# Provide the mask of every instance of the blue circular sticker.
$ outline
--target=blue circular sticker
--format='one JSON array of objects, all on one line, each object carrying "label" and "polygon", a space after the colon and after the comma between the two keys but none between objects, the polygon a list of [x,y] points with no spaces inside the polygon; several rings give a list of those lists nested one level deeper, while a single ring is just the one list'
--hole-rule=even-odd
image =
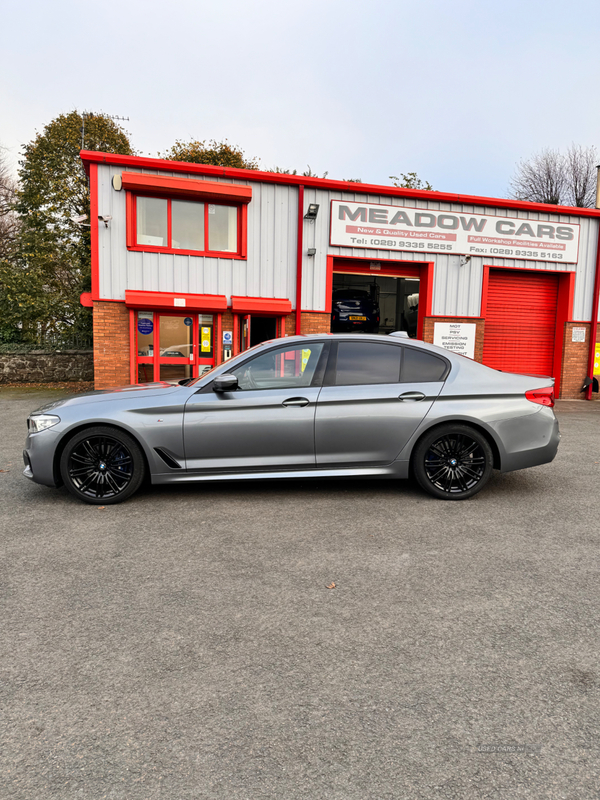
[{"label": "blue circular sticker", "polygon": [[187,326],[191,326],[193,323],[193,319],[189,317],[186,317],[184,320],[185,325]]},{"label": "blue circular sticker", "polygon": [[145,335],[151,334],[153,331],[153,320],[146,318],[139,318],[137,326],[140,334]]}]

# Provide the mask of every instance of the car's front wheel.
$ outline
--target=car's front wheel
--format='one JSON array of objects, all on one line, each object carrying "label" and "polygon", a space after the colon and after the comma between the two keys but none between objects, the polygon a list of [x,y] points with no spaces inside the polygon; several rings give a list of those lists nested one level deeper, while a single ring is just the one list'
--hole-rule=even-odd
[{"label": "car's front wheel", "polygon": [[471,497],[481,490],[490,479],[493,467],[493,454],[489,443],[483,434],[467,425],[450,424],[439,427],[424,436],[417,445],[414,452],[413,463],[414,474],[419,484],[425,491],[438,498],[448,500],[461,500]]},{"label": "car's front wheel", "polygon": [[74,435],[68,442],[62,454],[60,462],[60,472],[65,485],[72,494],[84,502],[97,505],[105,505],[119,503],[130,497],[141,485],[145,472],[144,458],[139,446],[132,437],[121,431],[106,426],[95,426],[84,430]]}]

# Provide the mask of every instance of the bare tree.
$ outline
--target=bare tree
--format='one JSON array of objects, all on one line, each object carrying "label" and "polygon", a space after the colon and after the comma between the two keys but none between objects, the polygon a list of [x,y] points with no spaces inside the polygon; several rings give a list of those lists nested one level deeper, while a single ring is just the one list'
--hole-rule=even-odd
[{"label": "bare tree", "polygon": [[598,155],[596,147],[584,147],[572,144],[565,156],[565,171],[567,184],[566,205],[581,207],[595,207],[596,190]]},{"label": "bare tree", "polygon": [[0,147],[0,259],[8,257],[16,240],[19,225],[18,218],[14,210],[14,205],[17,187],[17,181],[11,176],[7,165],[5,155]]},{"label": "bare tree", "polygon": [[595,203],[596,167],[598,155],[595,147],[588,147],[572,144],[564,156],[557,150],[545,149],[528,160],[520,161],[510,185],[511,195],[516,199],[534,202],[570,206],[593,207]]},{"label": "bare tree", "polygon": [[545,149],[527,161],[521,160],[516,173],[511,182],[511,194],[515,199],[550,204],[560,204],[565,192],[565,184],[564,161],[563,157],[557,150]]}]

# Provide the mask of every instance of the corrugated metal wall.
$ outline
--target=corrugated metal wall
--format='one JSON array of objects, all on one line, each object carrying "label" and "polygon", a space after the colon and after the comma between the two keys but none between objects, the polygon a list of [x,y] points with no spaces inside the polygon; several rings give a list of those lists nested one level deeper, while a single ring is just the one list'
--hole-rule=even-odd
[{"label": "corrugated metal wall", "polygon": [[356,257],[382,261],[391,260],[424,261],[422,253],[408,251],[399,256],[399,252],[329,246],[330,200],[342,200],[419,208],[425,210],[480,214],[538,221],[566,222],[580,225],[579,261],[577,265],[543,261],[538,262],[509,259],[472,257],[468,263],[461,267],[459,255],[433,254],[427,256],[434,264],[433,314],[453,316],[480,316],[483,265],[499,265],[509,267],[545,270],[577,271],[573,316],[574,320],[589,320],[591,316],[595,261],[598,236],[598,220],[579,216],[556,215],[507,209],[412,200],[362,194],[358,191],[345,193],[308,189],[305,192],[305,205],[311,202],[320,204],[319,215],[314,225],[304,224],[304,250],[316,246],[317,256],[313,259],[304,258],[303,307],[319,310],[324,309],[326,261],[322,254]]},{"label": "corrugated metal wall", "polygon": [[[248,208],[248,261],[145,252],[128,251],[126,247],[126,227],[125,191],[115,192],[111,183],[113,175],[121,174],[122,168],[99,164],[98,171],[99,196],[98,211],[100,215],[110,214],[113,218],[108,228],[101,225],[99,229],[100,285],[100,298],[124,300],[126,289],[190,293],[223,294],[229,299],[232,295],[289,298],[295,305],[298,188],[271,184],[252,183],[253,196]],[[198,179],[198,176],[147,170],[133,170],[148,174],[173,175]],[[220,182],[250,185],[250,182],[224,180]]]},{"label": "corrugated metal wall", "polygon": [[[127,251],[126,245],[125,191],[115,192],[111,184],[112,176],[121,172],[121,168],[99,164],[99,214],[111,214],[113,218],[108,229],[101,226],[99,230],[100,267],[100,294],[103,298],[124,299],[125,289],[216,294],[289,298],[295,308],[298,187],[220,179],[224,182],[252,185],[253,197],[248,209],[248,261]],[[305,205],[318,202],[320,209],[316,222],[303,221],[303,277],[302,306],[304,310],[324,311],[326,306],[326,255],[352,256],[381,261],[398,259],[398,252],[329,246],[330,200],[341,200],[413,207],[425,210],[485,214],[526,220],[564,222],[580,225],[579,263],[574,265],[493,258],[473,257],[462,267],[459,255],[427,254],[434,263],[433,313],[437,315],[480,316],[483,264],[546,270],[576,271],[576,281],[573,320],[590,320],[599,220],[584,217],[445,203],[363,194],[358,191],[343,192],[305,188]],[[407,262],[424,260],[422,253],[405,252],[400,257]],[[169,175],[174,173],[140,170],[147,174]],[[307,249],[315,247],[315,257],[307,257]]]}]

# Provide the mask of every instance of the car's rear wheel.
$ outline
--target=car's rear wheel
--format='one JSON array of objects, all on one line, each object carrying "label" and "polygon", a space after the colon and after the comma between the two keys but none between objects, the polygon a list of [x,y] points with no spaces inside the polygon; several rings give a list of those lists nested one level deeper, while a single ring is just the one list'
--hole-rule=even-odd
[{"label": "car's rear wheel", "polygon": [[145,464],[143,455],[139,446],[132,437],[121,431],[106,426],[94,426],[75,434],[69,441],[63,451],[60,462],[61,475],[65,485],[70,492],[79,499],[89,504],[104,505],[119,503],[130,497],[141,485],[145,472]]},{"label": "car's rear wheel", "polygon": [[448,500],[462,500],[471,497],[481,490],[490,479],[493,467],[493,454],[489,443],[485,436],[470,426],[457,424],[448,424],[435,429],[421,439],[414,450],[413,463],[414,474],[419,484],[425,491],[438,498]]}]

